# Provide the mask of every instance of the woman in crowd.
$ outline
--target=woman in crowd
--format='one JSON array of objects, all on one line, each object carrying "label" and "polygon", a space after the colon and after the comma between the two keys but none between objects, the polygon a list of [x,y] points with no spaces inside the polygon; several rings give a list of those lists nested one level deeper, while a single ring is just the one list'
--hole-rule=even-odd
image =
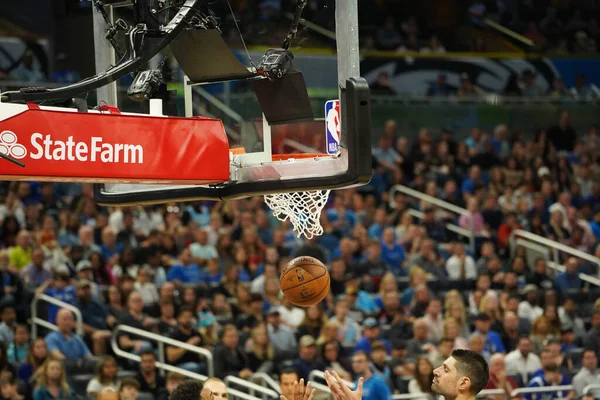
[{"label": "woman in crowd", "polygon": [[76,394],[68,384],[64,367],[61,361],[55,359],[49,358],[44,363],[36,372],[37,380],[33,395],[33,400],[52,400],[59,399],[64,400],[77,399]]},{"label": "woman in crowd", "polygon": [[30,346],[24,363],[19,366],[17,376],[21,380],[29,385],[33,384],[32,377],[34,373],[46,360],[48,356],[48,352],[45,340],[39,336]]},{"label": "woman in crowd", "polygon": [[273,360],[275,356],[275,352],[268,335],[266,325],[262,324],[259,324],[252,329],[250,338],[248,356],[249,364],[249,368],[253,371],[267,372],[268,373],[273,369]]},{"label": "woman in crowd", "polygon": [[433,367],[430,361],[424,357],[420,357],[417,361],[414,376],[409,382],[408,388],[409,394],[423,394],[423,399],[433,399],[433,393],[431,386],[434,377],[433,374]]},{"label": "woman in crowd", "polygon": [[305,335],[309,335],[316,339],[319,337],[322,326],[326,323],[327,319],[320,305],[316,304],[311,306],[307,308],[304,319],[298,328],[296,334],[296,338],[298,339]]},{"label": "woman in crowd", "polygon": [[120,384],[117,374],[118,370],[116,360],[110,356],[105,356],[98,363],[96,376],[88,383],[86,391],[89,397],[96,398],[97,396],[103,389],[108,388],[118,391]]}]

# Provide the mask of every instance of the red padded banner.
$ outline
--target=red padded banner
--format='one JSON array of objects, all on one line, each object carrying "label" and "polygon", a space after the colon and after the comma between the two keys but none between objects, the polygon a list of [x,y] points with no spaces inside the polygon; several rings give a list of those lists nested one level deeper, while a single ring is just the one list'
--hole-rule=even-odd
[{"label": "red padded banner", "polygon": [[219,183],[230,179],[229,146],[223,125],[220,120],[201,118],[177,118],[115,114],[83,113],[29,109],[0,122],[0,151],[26,164],[23,168],[0,158],[0,180],[80,181],[86,182],[155,183],[176,183],[199,184]]}]

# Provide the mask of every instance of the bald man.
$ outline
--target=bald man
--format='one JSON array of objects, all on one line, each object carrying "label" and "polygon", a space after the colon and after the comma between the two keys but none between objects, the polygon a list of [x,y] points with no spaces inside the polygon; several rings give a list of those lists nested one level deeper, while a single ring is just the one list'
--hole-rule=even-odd
[{"label": "bald man", "polygon": [[204,382],[204,387],[208,389],[212,392],[212,399],[217,400],[228,400],[228,395],[227,388],[225,384],[221,379],[217,378],[210,378]]}]

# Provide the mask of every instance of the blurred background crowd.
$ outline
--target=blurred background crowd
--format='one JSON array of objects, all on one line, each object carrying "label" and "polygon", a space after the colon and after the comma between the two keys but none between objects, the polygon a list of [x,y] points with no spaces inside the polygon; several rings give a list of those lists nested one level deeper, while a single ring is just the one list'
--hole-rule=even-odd
[{"label": "blurred background crowd", "polygon": [[[368,369],[383,380],[391,392],[430,394],[431,373],[454,348],[471,348],[488,358],[493,376],[489,386],[510,390],[519,387],[574,383],[576,396],[588,384],[600,380],[596,364],[600,346],[600,304],[597,287],[579,278],[580,273],[598,276],[598,265],[563,255],[564,273],[549,268],[544,257],[533,257],[523,248],[510,249],[509,241],[512,230],[523,229],[600,257],[600,184],[598,178],[598,128],[575,132],[565,111],[555,125],[540,129],[530,141],[499,125],[492,133],[475,128],[465,140],[455,140],[451,131],[440,132],[442,139],[434,143],[428,130],[422,129],[413,143],[396,134],[396,121],[388,120],[374,152],[373,180],[364,188],[334,191],[320,219],[326,233],[313,240],[298,239],[289,225],[273,218],[260,197],[221,203],[207,202],[131,208],[101,208],[94,202],[90,185],[13,182],[0,184],[0,266],[2,271],[0,329],[1,375],[5,383],[17,379],[25,397],[45,390],[44,374],[52,381],[52,359],[64,360],[68,385],[93,394],[125,377],[136,379],[142,391],[159,397],[155,364],[157,349],[148,341],[127,333],[118,334],[119,347],[143,356],[140,366],[113,357],[108,341],[115,326],[122,324],[168,336],[213,351],[215,375],[247,378],[258,371],[276,374],[290,367],[306,380],[311,370],[333,368],[349,380]],[[294,307],[280,294],[278,274],[291,258],[306,254],[324,261],[331,270],[331,291],[325,302],[305,309]],[[77,337],[72,313],[52,305],[40,308],[39,315],[58,325],[59,333],[37,329],[37,338],[30,338],[31,298],[43,293],[79,308],[83,317],[83,335]],[[174,346],[165,346],[165,360],[192,372],[208,373],[206,358]],[[415,201],[392,187],[398,183],[469,210],[458,218],[424,201]],[[450,223],[475,232],[471,243],[446,227]],[[98,368],[95,385],[75,379],[82,371]],[[368,365],[350,362],[359,349],[368,355]]]}]

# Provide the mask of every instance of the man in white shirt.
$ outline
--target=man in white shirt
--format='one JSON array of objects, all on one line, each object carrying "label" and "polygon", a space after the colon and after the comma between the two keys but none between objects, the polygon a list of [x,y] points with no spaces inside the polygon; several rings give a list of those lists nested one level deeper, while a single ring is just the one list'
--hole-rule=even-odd
[{"label": "man in white shirt", "polygon": [[474,259],[470,256],[466,254],[464,244],[460,242],[456,242],[453,246],[453,255],[446,261],[446,270],[448,275],[448,279],[453,280],[476,279],[477,275],[476,265]]},{"label": "man in white shirt", "polygon": [[517,345],[517,349],[507,354],[505,358],[506,370],[507,375],[511,376],[520,374],[524,383],[528,382],[528,375],[542,368],[542,365],[540,359],[536,354],[532,353],[532,345],[530,339],[526,336],[521,336]]},{"label": "man in white shirt", "polygon": [[525,286],[523,293],[527,299],[519,303],[518,312],[518,317],[526,319],[532,322],[538,317],[543,314],[543,309],[538,306],[538,290],[536,286],[532,284],[529,284]]},{"label": "man in white shirt", "polygon": [[444,320],[441,312],[442,308],[441,303],[439,299],[431,299],[427,307],[425,316],[423,318],[428,328],[427,340],[436,344],[440,342],[443,336],[444,330]]},{"label": "man in white shirt", "polygon": [[[583,395],[583,389],[587,386],[593,384],[597,385],[600,384],[600,370],[598,370],[598,358],[593,350],[588,349],[583,351],[582,368],[573,378],[573,385],[578,397]],[[600,389],[594,389],[589,394],[597,399],[600,398]]]},{"label": "man in white shirt", "polygon": [[289,328],[294,332],[296,331],[298,326],[302,323],[305,317],[305,311],[302,309],[293,305],[287,298],[283,297],[282,300],[282,305],[278,309],[279,313],[280,313],[283,325],[287,326]]},{"label": "man in white shirt", "polygon": [[190,244],[189,248],[192,255],[193,261],[201,267],[204,267],[208,259],[218,259],[218,254],[214,246],[208,245],[208,236],[207,231],[201,228],[196,231],[196,242]]}]

